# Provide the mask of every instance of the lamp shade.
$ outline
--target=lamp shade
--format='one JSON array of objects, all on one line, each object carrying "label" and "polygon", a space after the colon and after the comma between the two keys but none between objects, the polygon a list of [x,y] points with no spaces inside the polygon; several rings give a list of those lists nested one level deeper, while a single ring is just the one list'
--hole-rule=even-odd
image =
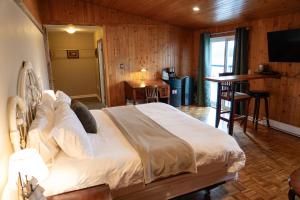
[{"label": "lamp shade", "polygon": [[39,182],[43,180],[48,176],[49,172],[48,168],[39,154],[35,149],[25,149],[16,152],[10,156],[9,161],[9,184],[16,184],[18,179],[18,174],[20,173],[23,180],[25,180],[25,176],[27,176],[30,181],[31,177],[35,177],[38,181]]}]

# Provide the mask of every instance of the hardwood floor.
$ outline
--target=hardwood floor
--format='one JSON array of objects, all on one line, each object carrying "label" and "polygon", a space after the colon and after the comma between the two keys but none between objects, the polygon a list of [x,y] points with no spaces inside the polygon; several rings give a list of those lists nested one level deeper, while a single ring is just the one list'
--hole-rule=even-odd
[{"label": "hardwood floor", "polygon": [[[245,135],[237,122],[234,128],[234,137],[246,154],[246,166],[239,172],[239,178],[237,182],[230,182],[218,187],[211,191],[211,200],[274,200],[283,200],[287,199],[288,187],[288,177],[292,171],[300,166],[300,138],[289,135],[275,130],[260,126],[257,132],[254,129],[251,122],[249,122],[249,127]],[[211,108],[192,107],[182,107],[179,109],[213,126],[214,124],[215,110]],[[204,191],[200,191],[175,198],[177,200],[206,200]],[[222,121],[219,128],[226,131],[227,125]]]}]

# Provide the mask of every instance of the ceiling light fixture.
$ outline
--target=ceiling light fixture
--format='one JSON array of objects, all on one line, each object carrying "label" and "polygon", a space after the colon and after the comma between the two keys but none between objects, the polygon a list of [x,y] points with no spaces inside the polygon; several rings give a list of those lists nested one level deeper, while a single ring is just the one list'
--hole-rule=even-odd
[{"label": "ceiling light fixture", "polygon": [[74,25],[69,25],[66,30],[66,32],[69,32],[67,33],[72,34],[76,32],[77,31]]},{"label": "ceiling light fixture", "polygon": [[200,11],[200,8],[198,6],[194,6],[196,7],[193,7],[193,11],[196,12]]}]

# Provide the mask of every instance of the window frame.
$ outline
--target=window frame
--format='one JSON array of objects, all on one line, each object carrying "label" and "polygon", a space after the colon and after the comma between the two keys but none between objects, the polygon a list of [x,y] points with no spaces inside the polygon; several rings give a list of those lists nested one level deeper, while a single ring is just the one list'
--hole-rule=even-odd
[{"label": "window frame", "polygon": [[[231,41],[235,41],[235,36],[234,34],[232,35],[216,37],[211,37],[210,42],[210,56],[209,60],[211,68],[212,67],[223,67],[223,72],[229,72],[227,71],[228,67],[227,63],[228,49],[228,42]],[[212,42],[217,42],[219,41],[224,41],[225,43],[224,60],[224,61],[223,65],[211,65],[212,61]]]}]

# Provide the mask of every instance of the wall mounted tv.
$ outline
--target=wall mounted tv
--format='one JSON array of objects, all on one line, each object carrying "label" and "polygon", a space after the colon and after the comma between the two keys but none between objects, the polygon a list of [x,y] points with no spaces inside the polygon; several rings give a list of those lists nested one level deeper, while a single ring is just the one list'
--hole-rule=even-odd
[{"label": "wall mounted tv", "polygon": [[300,29],[295,29],[293,30],[287,30],[283,31],[269,32],[267,33],[268,41],[268,49],[269,61],[272,62],[300,62]]}]

